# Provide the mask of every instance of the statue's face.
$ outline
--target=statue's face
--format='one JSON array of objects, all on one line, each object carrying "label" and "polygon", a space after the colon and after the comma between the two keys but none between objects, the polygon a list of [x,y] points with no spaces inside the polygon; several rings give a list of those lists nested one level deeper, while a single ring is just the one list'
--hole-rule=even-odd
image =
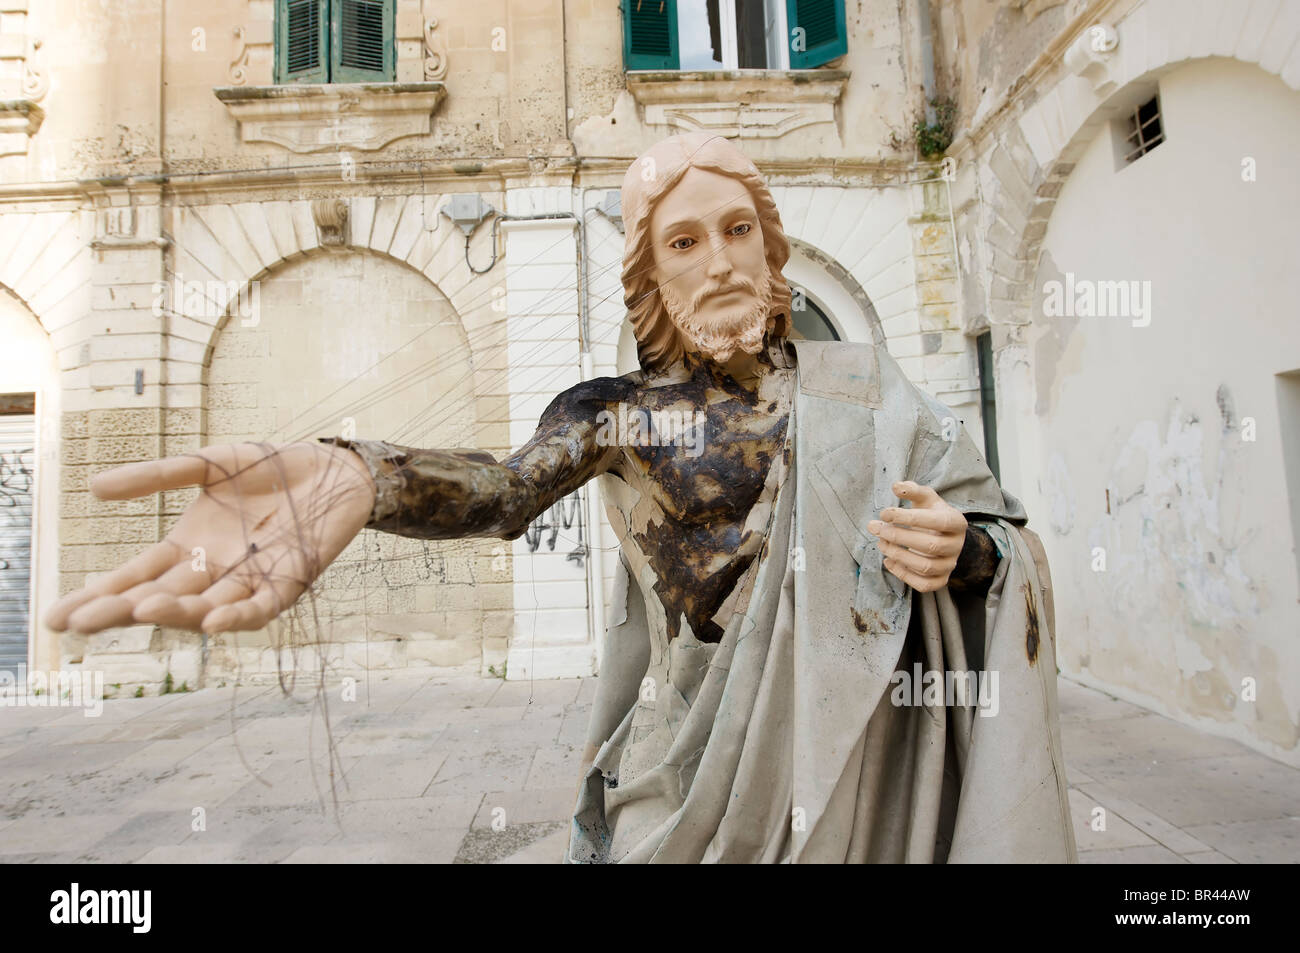
[{"label": "statue's face", "polygon": [[773,296],[762,231],[752,198],[742,181],[714,172],[692,167],[656,205],[650,218],[649,237],[653,245],[654,275],[665,309],[683,335],[686,348],[723,363],[738,350],[753,354],[760,350]]}]

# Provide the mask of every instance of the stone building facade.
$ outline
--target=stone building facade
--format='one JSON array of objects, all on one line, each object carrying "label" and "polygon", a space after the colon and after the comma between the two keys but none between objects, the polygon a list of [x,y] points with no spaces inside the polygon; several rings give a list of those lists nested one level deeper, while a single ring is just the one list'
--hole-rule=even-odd
[{"label": "stone building facade", "polygon": [[[342,672],[420,664],[539,678],[595,672],[617,555],[594,485],[554,507],[521,540],[433,543],[362,533],[293,619],[262,632],[209,639],[144,625],[87,638],[45,631],[38,616],[56,597],[163,537],[195,491],[121,503],[95,501],[87,480],[103,468],[218,443],[352,433],[410,445],[478,447],[502,455],[526,441],[551,396],[584,377],[625,372],[636,361],[619,283],[623,246],[617,192],[629,160],[662,136],[701,128],[735,139],[767,175],[794,250],[786,273],[803,303],[799,333],[884,343],[914,380],[952,408],[1027,507],[1053,561],[1062,672],[1294,761],[1300,716],[1296,536],[1300,535],[1300,353],[1282,262],[1296,258],[1287,222],[1298,201],[1286,149],[1297,142],[1300,3],[1102,0],[720,0],[712,34],[702,0],[483,0],[229,0],[220,4],[155,0],[0,0],[0,448],[26,490],[5,537],[30,541],[23,652],[32,669],[96,667],[119,692],[314,666],[318,649]],[[1150,324],[1054,311],[1054,284],[1150,280]],[[1130,119],[1156,98],[1166,138],[1124,149]],[[1207,154],[1235,163],[1230,182],[1206,177]]]}]

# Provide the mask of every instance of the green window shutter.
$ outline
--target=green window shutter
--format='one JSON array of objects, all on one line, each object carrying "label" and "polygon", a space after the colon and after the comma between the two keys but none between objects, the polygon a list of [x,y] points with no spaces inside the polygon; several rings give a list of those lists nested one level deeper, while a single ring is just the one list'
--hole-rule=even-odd
[{"label": "green window shutter", "polygon": [[328,0],[277,0],[275,9],[274,56],[275,83],[328,83]]},{"label": "green window shutter", "polygon": [[395,78],[394,36],[395,32],[394,0],[331,0],[331,83],[392,82]]},{"label": "green window shutter", "polygon": [[790,68],[795,69],[811,69],[847,53],[847,32],[844,0],[787,0],[787,25],[790,32]]},{"label": "green window shutter", "polygon": [[679,68],[679,51],[676,0],[622,0],[624,35],[623,51],[625,70],[675,70]]}]

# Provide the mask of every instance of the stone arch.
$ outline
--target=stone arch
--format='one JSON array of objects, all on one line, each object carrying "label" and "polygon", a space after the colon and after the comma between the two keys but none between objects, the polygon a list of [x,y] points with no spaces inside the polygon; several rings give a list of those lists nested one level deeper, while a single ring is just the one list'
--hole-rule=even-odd
[{"label": "stone arch", "polygon": [[[314,250],[281,263],[254,279],[247,314],[236,299],[218,322],[207,367],[205,442],[284,441],[348,432],[345,415],[355,414],[352,434],[417,446],[474,446],[495,451],[509,439],[504,407],[498,407],[498,419],[479,420],[472,345],[450,300],[420,272],[393,256],[350,246],[338,253]],[[496,568],[485,574],[501,544],[493,539],[431,542],[363,532],[332,563],[313,590],[313,606],[301,614],[305,630],[320,639],[329,662],[347,669],[434,664],[478,671],[489,617],[508,609],[509,569]],[[316,665],[312,653],[276,655],[269,631],[213,642],[208,675],[245,670],[270,674],[278,664],[306,671]],[[368,288],[389,317],[357,331],[351,319],[365,302]],[[340,294],[360,288],[359,298],[343,299]]]},{"label": "stone arch", "polygon": [[790,241],[792,254],[785,270],[787,279],[794,285],[802,286],[819,301],[828,306],[830,318],[836,322],[841,340],[885,345],[885,337],[875,306],[861,285],[848,270],[835,259],[803,239],[792,237]]},{"label": "stone arch", "polygon": [[[467,399],[455,407],[481,434],[475,445],[498,454],[509,448],[509,382],[506,372],[505,259],[483,276],[467,270],[465,236],[440,214],[441,195],[403,195],[185,206],[171,209],[171,285],[190,281],[223,289],[216,295],[202,294],[196,301],[172,300],[172,310],[181,339],[170,354],[193,389],[195,409],[212,404],[202,385],[209,382],[208,366],[221,348],[221,333],[243,319],[238,302],[257,300],[255,290],[290,268],[328,261],[333,254],[363,257],[418,277],[444,301],[468,370]],[[329,570],[353,574],[343,581],[322,579],[327,595],[349,608],[341,622],[327,633],[329,657],[347,667],[456,666],[478,671],[484,642],[511,616],[511,570],[494,557],[500,543],[471,540],[441,544],[363,533]],[[278,660],[264,637],[221,644],[221,655],[213,654],[210,672],[238,667],[273,672]],[[479,265],[493,259],[492,228],[480,228],[470,240],[469,255]],[[397,433],[363,431],[359,422],[356,436],[393,440]],[[206,434],[212,429],[206,421],[199,425]],[[365,613],[350,612],[364,603]]]},{"label": "stone arch", "polygon": [[1291,89],[1300,91],[1300,10],[1295,5],[1257,0],[1215,6],[1215,15],[1191,16],[1177,0],[1151,0],[1134,8],[1114,26],[1119,41],[1114,50],[1103,54],[1091,50],[1087,29],[1074,42],[1064,57],[1068,71],[996,134],[991,146],[980,154],[980,185],[985,205],[998,210],[977,226],[989,248],[989,310],[996,323],[1023,325],[1029,318],[1037,258],[1060,188],[1096,132],[1128,103],[1126,91],[1188,61],[1223,56],[1251,64],[1278,77]]},{"label": "stone arch", "polygon": [[859,291],[871,308],[871,316],[864,320],[875,328],[863,340],[883,340],[890,333],[891,321],[901,334],[906,326],[914,322],[917,302],[912,262],[912,238],[907,190],[903,188],[849,188],[837,186],[773,186],[771,192],[779,210],[786,235],[800,252],[814,251],[807,256],[839,281],[855,298]]},{"label": "stone arch", "polygon": [[43,613],[59,597],[59,527],[61,467],[60,415],[63,402],[58,364],[52,339],[29,302],[7,285],[0,284],[0,337],[6,344],[0,356],[0,393],[31,393],[35,395],[32,459],[34,472],[27,490],[31,496],[31,560],[28,581],[27,665],[36,671],[60,667],[59,636],[41,624]]},{"label": "stone arch", "polygon": [[[199,383],[217,333],[227,315],[230,296],[249,295],[250,283],[272,273],[280,264],[323,249],[368,251],[397,261],[423,274],[450,301],[471,343],[477,399],[497,408],[480,408],[480,415],[499,412],[506,393],[500,370],[506,343],[506,325],[500,299],[504,293],[504,265],[479,276],[465,268],[465,236],[438,212],[445,195],[358,196],[312,201],[304,200],[180,206],[172,210],[172,283],[197,282],[227,289],[221,301],[206,295],[192,307],[184,301],[172,303],[185,344],[180,361],[192,365],[189,381]],[[477,262],[492,259],[492,229],[480,228],[471,239],[469,253]]]}]

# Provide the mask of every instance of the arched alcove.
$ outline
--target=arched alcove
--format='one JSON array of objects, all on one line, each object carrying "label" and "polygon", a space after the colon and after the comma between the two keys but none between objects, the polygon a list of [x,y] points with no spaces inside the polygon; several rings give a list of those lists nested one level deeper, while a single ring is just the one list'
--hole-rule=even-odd
[{"label": "arched alcove", "polygon": [[48,335],[31,309],[7,288],[0,288],[0,391],[0,502],[0,668],[13,672],[19,663],[41,670],[57,668],[60,663],[58,635],[44,628],[38,619],[58,596],[58,536],[60,380],[55,352]]},{"label": "arched alcove", "polygon": [[[335,434],[383,440],[406,446],[501,448],[508,442],[505,374],[501,371],[497,399],[478,390],[493,378],[476,375],[470,340],[454,306],[428,277],[403,262],[364,248],[314,252],[277,265],[238,293],[214,338],[206,368],[205,443],[263,440],[285,442]],[[431,664],[478,669],[485,610],[509,608],[509,573],[502,570],[499,581],[484,572],[500,544],[485,540],[421,541],[380,533],[361,533],[329,568],[318,584],[315,608],[321,636],[346,668]],[[240,635],[238,659],[244,666],[275,670],[266,633]],[[233,667],[237,659],[231,642],[209,670]],[[311,619],[311,611],[301,602],[298,610]]]}]

